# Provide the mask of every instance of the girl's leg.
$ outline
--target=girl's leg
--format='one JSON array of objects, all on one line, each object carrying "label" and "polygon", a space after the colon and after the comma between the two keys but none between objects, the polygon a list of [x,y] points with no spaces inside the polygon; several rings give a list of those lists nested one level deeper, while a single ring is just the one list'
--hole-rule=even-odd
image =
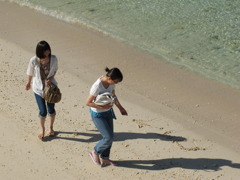
[{"label": "girl's leg", "polygon": [[43,139],[45,135],[45,119],[41,119],[40,117],[40,122],[41,128],[39,136],[38,134],[39,139],[43,140]]},{"label": "girl's leg", "polygon": [[[108,125],[110,133],[112,137],[112,141],[113,143],[114,131],[113,124],[113,120],[112,116],[108,116],[108,118],[106,118],[106,121]],[[111,145],[102,152],[100,156],[102,159],[109,159],[110,155],[111,148],[112,146],[112,142]]]},{"label": "girl's leg", "polygon": [[113,121],[112,116],[107,116],[99,118],[92,117],[93,119],[93,121],[97,129],[98,129],[102,136],[103,137],[94,148],[94,153],[102,156],[100,157],[103,158],[109,158],[110,150],[112,145],[113,139]]},{"label": "girl's leg", "polygon": [[[101,164],[104,165],[111,165],[116,166],[117,164],[117,163],[109,159],[110,155],[110,153],[112,145],[110,146],[102,152],[101,156],[100,154],[101,160]],[[109,126],[111,130],[112,134],[114,134],[113,121],[113,120],[112,116],[109,116],[108,119],[106,119]]]},{"label": "girl's leg", "polygon": [[45,120],[47,113],[46,104],[44,99],[40,96],[36,94],[35,95],[34,93],[35,97],[39,110],[40,126],[41,128],[40,133],[38,137],[41,139],[43,139],[45,135]]},{"label": "girl's leg", "polygon": [[54,136],[55,135],[54,131],[53,126],[55,120],[55,116],[50,116],[50,129],[49,136]]},{"label": "girl's leg", "polygon": [[49,136],[54,136],[55,135],[54,132],[54,128],[53,127],[55,120],[56,113],[55,108],[55,104],[53,103],[47,103],[47,107],[50,119]]}]

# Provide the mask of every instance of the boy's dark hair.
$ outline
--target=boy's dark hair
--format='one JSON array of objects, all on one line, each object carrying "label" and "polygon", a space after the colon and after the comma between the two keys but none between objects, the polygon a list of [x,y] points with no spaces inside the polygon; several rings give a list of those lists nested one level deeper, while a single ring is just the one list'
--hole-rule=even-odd
[{"label": "boy's dark hair", "polygon": [[105,69],[106,73],[107,72],[106,76],[111,78],[113,80],[119,80],[120,83],[123,79],[123,76],[121,72],[118,68],[114,67],[116,68],[109,69],[107,66]]},{"label": "boy's dark hair", "polygon": [[51,57],[51,50],[50,45],[45,41],[41,41],[37,44],[36,51],[36,56],[41,59],[44,58],[45,58],[44,52],[47,50],[49,50],[50,52],[49,57]]}]

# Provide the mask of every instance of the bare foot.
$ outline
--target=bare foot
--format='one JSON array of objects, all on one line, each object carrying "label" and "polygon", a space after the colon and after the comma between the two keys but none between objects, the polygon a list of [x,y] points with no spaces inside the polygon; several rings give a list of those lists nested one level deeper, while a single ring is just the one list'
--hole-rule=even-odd
[{"label": "bare foot", "polygon": [[47,135],[51,137],[55,136],[55,134],[54,130],[50,130],[49,134]]},{"label": "bare foot", "polygon": [[44,137],[44,134],[42,133],[41,132],[38,136],[39,139],[43,141]]}]

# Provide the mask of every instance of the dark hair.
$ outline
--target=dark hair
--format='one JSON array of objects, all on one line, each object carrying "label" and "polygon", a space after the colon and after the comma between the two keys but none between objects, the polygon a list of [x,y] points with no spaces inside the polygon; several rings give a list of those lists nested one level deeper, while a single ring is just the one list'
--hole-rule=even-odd
[{"label": "dark hair", "polygon": [[106,76],[111,78],[113,80],[119,80],[120,83],[123,79],[123,76],[121,72],[118,68],[114,67],[116,68],[109,69],[107,66],[105,69],[106,73],[107,72]]},{"label": "dark hair", "polygon": [[36,56],[41,59],[44,58],[45,58],[44,52],[48,50],[50,51],[49,57],[51,57],[51,49],[49,44],[45,41],[41,41],[37,44],[36,51]]}]

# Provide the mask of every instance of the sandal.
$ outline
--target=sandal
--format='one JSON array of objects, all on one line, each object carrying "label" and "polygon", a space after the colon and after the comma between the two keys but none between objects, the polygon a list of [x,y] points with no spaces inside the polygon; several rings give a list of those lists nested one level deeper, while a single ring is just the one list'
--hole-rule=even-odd
[{"label": "sandal", "polygon": [[105,166],[108,165],[117,166],[118,165],[117,162],[107,159],[101,159],[101,165]]},{"label": "sandal", "polygon": [[94,163],[98,165],[101,165],[100,162],[99,158],[96,158],[95,155],[94,156],[92,152],[90,152],[89,155]]}]

